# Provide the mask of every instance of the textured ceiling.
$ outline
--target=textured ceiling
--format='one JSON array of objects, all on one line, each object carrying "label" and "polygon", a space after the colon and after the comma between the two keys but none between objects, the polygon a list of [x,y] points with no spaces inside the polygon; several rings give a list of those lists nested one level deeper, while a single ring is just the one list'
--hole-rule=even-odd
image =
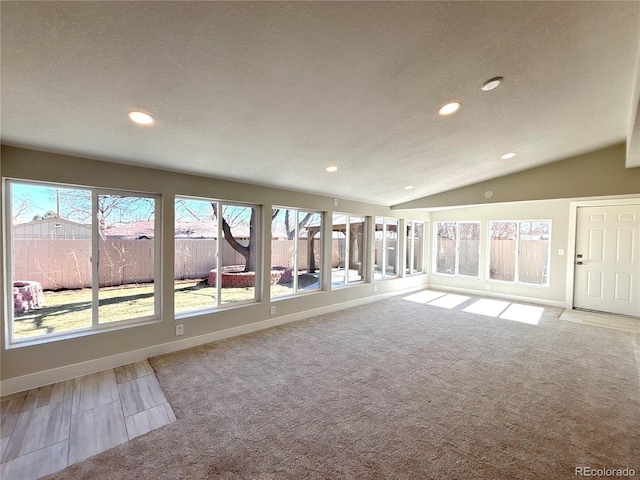
[{"label": "textured ceiling", "polygon": [[[640,31],[640,2],[354,2],[221,3],[215,2],[1,2],[1,137],[5,144],[192,173],[392,205],[557,160],[624,141],[632,110]],[[131,108],[151,112],[157,121],[153,127],[134,126],[125,116]],[[454,98],[462,103],[461,111],[445,119],[437,116],[437,108]],[[485,79],[503,75],[504,85],[489,93],[479,90]],[[519,152],[514,160],[500,160],[501,154],[512,151]],[[330,163],[340,167],[333,175],[323,171]]]}]

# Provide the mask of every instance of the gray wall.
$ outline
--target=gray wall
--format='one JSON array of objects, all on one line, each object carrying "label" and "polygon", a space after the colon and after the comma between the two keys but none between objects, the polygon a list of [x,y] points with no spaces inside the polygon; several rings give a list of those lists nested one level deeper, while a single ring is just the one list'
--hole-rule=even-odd
[{"label": "gray wall", "polygon": [[[15,178],[157,193],[162,195],[161,211],[163,230],[159,238],[163,243],[162,268],[162,322],[16,348],[6,349],[3,308],[1,359],[1,380],[5,380],[102,358],[145,349],[153,346],[176,342],[173,308],[174,222],[174,195],[185,195],[253,203],[263,205],[262,216],[264,250],[262,256],[263,262],[269,263],[270,239],[269,221],[272,205],[287,206],[328,212],[337,211],[369,216],[382,216],[399,218],[428,219],[428,213],[417,211],[404,212],[392,211],[389,207],[343,200],[339,199],[336,207],[333,198],[151,169],[2,146],[0,172],[3,178]],[[427,285],[427,275],[378,282],[375,295],[372,285],[366,284],[292,298],[277,300],[277,316],[294,315],[306,311],[410,288],[419,288]],[[270,313],[268,284],[269,266],[264,264],[266,290],[261,295],[267,300],[255,304],[179,319],[184,325],[184,335],[181,340],[274,318]],[[2,293],[4,298],[6,290],[3,279]],[[330,255],[325,255],[325,259],[330,261]]]},{"label": "gray wall", "polygon": [[[399,209],[414,208],[431,208],[554,199],[565,199],[595,196],[634,194],[640,193],[640,168],[625,168],[626,152],[624,143],[562,160],[535,168],[437,194],[401,204],[394,207]],[[484,196],[489,190],[494,194],[489,199]],[[516,156],[511,162],[517,162]]]},{"label": "gray wall", "polygon": [[[638,202],[640,190],[640,169],[624,170],[625,145],[619,145],[524,172],[419,200],[405,205],[416,210],[406,210],[339,199],[336,207],[333,198],[239,183],[2,146],[0,173],[4,177],[143,191],[162,195],[163,286],[162,322],[6,350],[3,320],[2,324],[1,381],[17,379],[47,371],[164,345],[176,345],[175,324],[173,313],[174,215],[174,195],[187,195],[253,203],[263,205],[261,220],[265,226],[269,226],[271,205],[288,206],[331,213],[335,211],[367,216],[427,220],[425,235],[425,271],[432,272],[432,251],[433,226],[437,221],[474,220],[482,222],[480,268],[480,279],[473,279],[432,274],[393,279],[376,283],[377,293],[370,283],[277,301],[277,316],[271,316],[268,286],[270,241],[269,227],[263,229],[264,290],[261,303],[179,319],[184,324],[185,336],[178,339],[196,338],[282,316],[299,316],[309,311],[367,299],[412,288],[431,287],[510,297],[557,305],[566,305],[571,299],[572,210],[574,200],[605,199],[615,196],[633,197]],[[550,279],[549,287],[501,284],[485,281],[488,221],[493,220],[535,220],[552,220]],[[492,189],[497,196],[490,200],[484,199],[484,191]],[[326,247],[324,258],[330,260],[330,247]],[[442,207],[429,212],[420,209],[427,207]],[[405,241],[402,234],[399,239],[401,248]],[[565,249],[565,256],[558,255],[559,249]],[[374,233],[370,224],[369,235]]]},{"label": "gray wall", "polygon": [[[443,210],[432,212],[430,238],[434,238],[433,226],[438,222],[447,221],[481,221],[479,279],[430,273],[430,284],[433,288],[444,287],[477,291],[479,295],[486,294],[497,294],[528,298],[538,301],[557,302],[565,302],[567,277],[566,272],[568,255],[570,204],[570,200],[545,200],[547,201],[526,202],[469,207],[461,209]],[[552,220],[550,261],[549,270],[549,287],[518,285],[487,281],[488,243],[488,229],[490,220]],[[558,255],[558,249],[564,249],[564,255]],[[435,261],[430,257],[431,272]]]}]

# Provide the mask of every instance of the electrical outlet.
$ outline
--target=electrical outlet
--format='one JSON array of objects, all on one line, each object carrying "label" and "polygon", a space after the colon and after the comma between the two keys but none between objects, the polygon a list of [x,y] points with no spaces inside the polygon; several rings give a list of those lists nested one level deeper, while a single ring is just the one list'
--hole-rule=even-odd
[{"label": "electrical outlet", "polygon": [[377,286],[374,286],[374,293],[377,292]]},{"label": "electrical outlet", "polygon": [[182,324],[178,324],[180,325],[176,325],[176,336],[180,336],[184,334],[184,325]]},{"label": "electrical outlet", "polygon": [[271,315],[275,315],[276,313],[276,306],[274,305],[275,306],[271,306],[270,313],[271,311]]}]

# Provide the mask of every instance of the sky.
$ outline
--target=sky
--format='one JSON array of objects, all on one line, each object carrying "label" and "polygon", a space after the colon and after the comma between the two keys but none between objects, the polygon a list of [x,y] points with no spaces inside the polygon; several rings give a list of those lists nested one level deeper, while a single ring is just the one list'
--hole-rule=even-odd
[{"label": "sky", "polygon": [[[11,182],[11,197],[13,224],[33,221],[35,215],[44,215],[50,211],[57,212],[56,191],[60,198],[60,217],[82,223],[90,223],[87,214],[90,210],[89,204],[82,205],[91,194],[90,189],[74,188],[58,188],[46,184]],[[210,201],[197,199],[179,198],[176,202],[176,222],[188,222],[196,220],[211,220],[213,213]],[[109,215],[110,223],[126,223],[130,221],[149,219],[150,211],[148,199],[135,200],[136,195],[132,195],[133,201],[125,205],[121,203],[122,207],[114,208]],[[235,223],[249,223],[251,208],[238,206],[227,206],[223,212],[228,221]],[[77,212],[72,214],[68,205],[76,208]],[[107,198],[105,205],[109,202]]]},{"label": "sky", "polygon": [[13,217],[17,213],[15,209],[21,206],[25,198],[28,202],[27,208],[23,210],[17,218],[14,218],[14,223],[21,223],[31,221],[35,215],[44,215],[47,211],[56,211],[55,195],[52,188],[35,185],[16,183],[11,183],[11,195],[13,211]]}]

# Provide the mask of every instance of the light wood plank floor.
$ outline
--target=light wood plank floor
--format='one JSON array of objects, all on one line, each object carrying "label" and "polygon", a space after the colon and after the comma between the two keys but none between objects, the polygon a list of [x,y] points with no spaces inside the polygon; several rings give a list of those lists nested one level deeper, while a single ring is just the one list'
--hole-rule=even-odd
[{"label": "light wood plank floor", "polygon": [[597,312],[577,310],[565,309],[562,313],[559,318],[568,321],[619,330],[635,333],[640,333],[640,319],[633,317]]},{"label": "light wood plank floor", "polygon": [[145,361],[6,396],[1,398],[1,410],[0,477],[4,480],[35,480],[177,420],[149,364]]}]

